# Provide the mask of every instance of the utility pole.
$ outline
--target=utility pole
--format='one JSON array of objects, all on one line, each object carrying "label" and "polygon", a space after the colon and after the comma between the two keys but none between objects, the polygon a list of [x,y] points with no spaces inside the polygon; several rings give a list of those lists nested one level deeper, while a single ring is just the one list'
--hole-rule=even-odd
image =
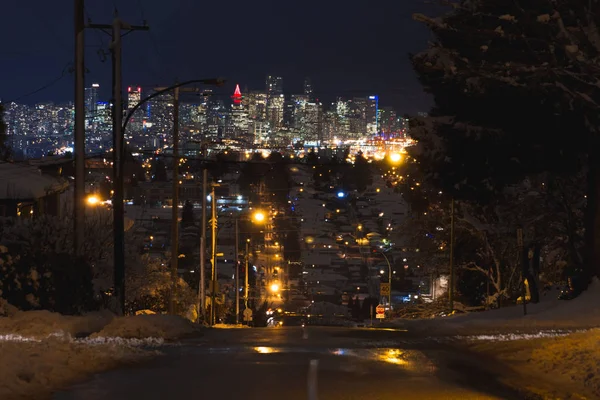
[{"label": "utility pole", "polygon": [[455,280],[454,271],[454,237],[455,217],[454,219],[455,203],[454,198],[452,198],[451,203],[451,220],[450,243],[450,266],[449,289],[449,294],[450,312],[454,311]]},{"label": "utility pole", "polygon": [[200,253],[200,281],[199,285],[200,307],[200,314],[204,322],[206,322],[206,310],[205,275],[206,253],[206,224],[207,194],[208,176],[208,172],[205,167],[203,170],[202,195],[202,209],[201,230]]},{"label": "utility pole", "polygon": [[124,187],[123,183],[124,157],[123,115],[122,94],[122,71],[121,32],[122,28],[129,31],[140,30],[148,30],[148,26],[132,26],[119,19],[116,11],[112,25],[98,24],[91,24],[87,27],[101,30],[108,34],[107,30],[111,30],[112,41],[110,46],[112,54],[112,69],[113,85],[112,92],[113,144],[113,187],[114,193],[112,202],[113,210],[114,261],[114,296],[116,303],[116,313],[122,316],[125,312],[125,264],[124,223]]},{"label": "utility pole", "polygon": [[[170,270],[171,274],[171,286],[169,302],[169,314],[175,314],[175,300],[177,292],[178,269],[179,251],[179,225],[178,221],[179,217],[179,126],[180,92],[190,92],[195,93],[199,90],[195,88],[181,88],[176,81],[174,89],[173,136],[173,147],[172,184],[172,212],[171,235],[171,266]],[[162,91],[168,89],[165,87],[155,88],[156,92]]]},{"label": "utility pole", "polygon": [[249,238],[246,242],[245,273],[245,288],[244,297],[245,305],[245,309],[248,309],[249,291],[249,256],[250,258],[249,249]]},{"label": "utility pole", "polygon": [[173,315],[175,312],[175,299],[177,287],[178,268],[179,248],[179,229],[178,218],[179,196],[179,95],[180,87],[174,88],[174,110],[173,114],[174,118],[173,124],[173,163],[172,167],[173,171],[172,180],[172,234],[171,257],[171,286],[169,304],[169,313]]},{"label": "utility pole", "polygon": [[211,192],[211,240],[212,244],[211,249],[211,258],[212,262],[211,273],[211,325],[216,324],[216,307],[215,303],[216,299],[217,283],[218,282],[217,277],[217,219],[216,206],[215,185],[214,183]]},{"label": "utility pole", "polygon": [[74,14],[75,40],[75,97],[74,146],[75,176],[74,187],[74,235],[73,240],[75,256],[81,256],[83,251],[83,244],[85,240],[85,203],[85,134],[84,77],[85,72],[84,55],[85,51],[84,42],[85,37],[84,32],[85,28],[84,13],[84,0],[75,0],[74,4],[75,10]]},{"label": "utility pole", "polygon": [[239,306],[239,299],[240,301],[239,294],[239,219],[236,215],[235,222],[235,290],[236,294],[235,298],[236,304],[235,308],[236,312],[236,325],[240,324],[239,323],[239,317],[240,313]]}]

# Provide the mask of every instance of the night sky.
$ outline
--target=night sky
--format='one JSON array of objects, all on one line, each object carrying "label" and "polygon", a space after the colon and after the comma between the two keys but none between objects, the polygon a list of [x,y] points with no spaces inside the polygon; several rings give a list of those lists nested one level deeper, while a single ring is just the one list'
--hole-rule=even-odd
[{"label": "night sky", "polygon": [[[186,0],[86,0],[86,16],[94,23],[111,23],[115,4],[125,22],[141,25],[144,19],[150,27],[151,32],[133,32],[123,39],[123,85],[151,86],[168,84],[180,80],[215,77],[227,78],[227,86],[218,90],[229,95],[236,83],[254,89],[263,89],[266,74],[283,76],[285,93],[301,93],[304,77],[311,77],[316,95],[326,103],[339,96],[380,94],[380,106],[394,106],[401,114],[429,110],[432,101],[422,91],[409,63],[407,53],[425,50],[430,34],[423,25],[412,20],[411,16],[415,11],[435,15],[440,13],[424,0],[384,0],[375,2],[363,0],[246,1],[236,0],[204,1]],[[73,99],[73,76],[68,74],[52,86],[31,96],[22,96],[47,84],[59,76],[73,60],[73,1],[4,0],[0,17],[1,50],[0,99],[10,101],[22,97],[18,102],[65,101]],[[86,86],[94,82],[100,83],[102,100],[110,98],[111,66],[108,50],[109,36],[99,31],[86,30]],[[107,55],[104,63],[98,53],[102,48]]]}]

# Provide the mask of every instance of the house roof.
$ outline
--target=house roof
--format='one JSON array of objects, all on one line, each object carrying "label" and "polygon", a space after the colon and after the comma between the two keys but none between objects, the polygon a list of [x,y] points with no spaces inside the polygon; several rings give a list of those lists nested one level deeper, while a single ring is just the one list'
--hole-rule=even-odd
[{"label": "house roof", "polygon": [[69,184],[66,180],[45,175],[42,175],[41,171],[37,168],[24,164],[0,162],[0,200],[29,200],[42,198],[50,194],[60,192],[67,188]]}]

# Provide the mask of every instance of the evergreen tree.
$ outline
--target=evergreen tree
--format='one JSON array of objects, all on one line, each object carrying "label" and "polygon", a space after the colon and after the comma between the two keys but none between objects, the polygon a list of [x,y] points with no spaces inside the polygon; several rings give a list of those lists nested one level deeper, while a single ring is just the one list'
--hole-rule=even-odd
[{"label": "evergreen tree", "polygon": [[434,96],[435,104],[430,118],[412,129],[412,134],[420,143],[409,152],[416,160],[425,180],[457,199],[474,200],[481,204],[488,204],[508,185],[520,182],[528,175],[545,172],[561,175],[573,175],[582,170],[587,171],[588,185],[586,219],[586,264],[589,274],[598,273],[600,265],[600,138],[598,134],[600,110],[600,33],[596,27],[600,24],[600,3],[586,1],[556,2],[548,0],[512,1],[497,1],[485,2],[466,1],[454,4],[453,12],[435,20],[418,14],[415,18],[427,24],[437,38],[427,51],[412,58],[415,69],[425,89]]}]

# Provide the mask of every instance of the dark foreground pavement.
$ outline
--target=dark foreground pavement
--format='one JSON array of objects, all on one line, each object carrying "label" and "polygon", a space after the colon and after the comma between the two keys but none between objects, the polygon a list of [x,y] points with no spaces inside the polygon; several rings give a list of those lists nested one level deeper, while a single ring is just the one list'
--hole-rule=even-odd
[{"label": "dark foreground pavement", "polygon": [[445,345],[421,340],[404,331],[314,327],[305,328],[282,328],[211,330],[202,338],[163,348],[164,355],[145,365],[99,374],[91,380],[55,395],[55,400],[145,399],[238,399],[284,400],[307,399],[311,400],[366,399],[521,399],[522,395],[500,384],[496,378],[503,373],[503,367]]}]

